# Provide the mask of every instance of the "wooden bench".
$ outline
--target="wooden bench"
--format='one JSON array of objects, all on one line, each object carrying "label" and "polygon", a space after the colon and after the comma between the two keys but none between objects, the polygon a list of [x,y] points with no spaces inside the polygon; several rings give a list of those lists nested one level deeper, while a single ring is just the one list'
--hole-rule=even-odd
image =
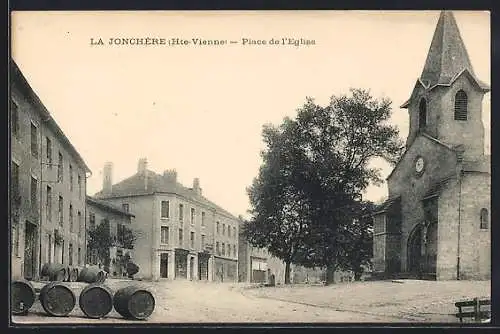
[{"label": "wooden bench", "polygon": [[455,305],[458,309],[458,313],[456,313],[456,318],[457,316],[462,324],[464,318],[473,318],[475,322],[479,322],[482,320],[489,318],[491,313],[490,309],[485,310],[486,307],[490,308],[492,302],[488,299],[484,299],[480,300],[479,298],[475,298],[471,300],[456,302]]}]

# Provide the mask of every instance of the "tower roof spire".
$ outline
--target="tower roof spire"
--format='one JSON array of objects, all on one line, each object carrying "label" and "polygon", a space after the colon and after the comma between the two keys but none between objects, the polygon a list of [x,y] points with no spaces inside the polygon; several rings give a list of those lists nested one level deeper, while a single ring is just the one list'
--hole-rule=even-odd
[{"label": "tower roof spire", "polygon": [[449,84],[452,79],[458,74],[466,69],[474,76],[473,69],[465,46],[461,37],[456,21],[452,12],[443,10],[440,14],[422,74],[420,78],[422,82],[427,86],[433,86],[437,84]]}]

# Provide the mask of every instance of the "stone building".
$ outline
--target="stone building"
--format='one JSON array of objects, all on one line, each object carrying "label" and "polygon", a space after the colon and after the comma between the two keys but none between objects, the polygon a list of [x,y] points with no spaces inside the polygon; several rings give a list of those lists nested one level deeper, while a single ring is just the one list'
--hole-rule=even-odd
[{"label": "stone building", "polygon": [[[240,232],[239,239],[238,266],[238,282],[255,283],[265,283],[269,282],[270,274],[275,275],[275,284],[284,284],[285,265],[283,261],[273,256],[264,248],[252,247]],[[293,270],[294,266],[292,264],[291,269],[291,280],[293,277]]]},{"label": "stone building", "polygon": [[406,143],[406,151],[387,179],[388,185],[388,199],[374,216],[374,274],[381,276],[406,276],[444,280],[489,278],[491,273],[490,252],[490,157],[484,154],[484,128],[482,118],[482,99],[490,88],[476,77],[453,15],[450,11],[443,11],[440,15],[423,70],[408,101],[401,106],[408,110],[410,128]]},{"label": "stone building", "polygon": [[[109,268],[106,268],[111,276],[126,276],[126,268],[123,260],[127,257],[133,261],[133,246],[127,241],[127,231],[137,236],[137,234],[132,227],[132,222],[134,215],[130,213],[127,204],[120,207],[111,204],[104,201],[87,196],[86,202],[87,208],[86,224],[87,232],[94,229],[101,224],[105,224],[109,226],[109,230],[112,241],[112,245],[110,248],[110,259]],[[89,246],[87,249],[87,264],[105,264],[98,258],[97,249],[93,249]]]},{"label": "stone building", "polygon": [[65,135],[49,112],[31,87],[15,62],[11,60],[10,69],[11,80],[10,119],[10,142],[11,154],[10,177],[10,217],[12,231],[11,244],[12,276],[33,279],[38,278],[43,263],[56,262],[72,265],[83,265],[86,257],[85,226],[84,227],[86,185],[89,169],[80,155]]},{"label": "stone building", "polygon": [[199,179],[194,178],[192,188],[185,187],[177,181],[177,174],[175,170],[167,170],[161,175],[147,169],[147,159],[139,159],[137,173],[116,184],[112,184],[112,166],[108,164],[104,170],[103,189],[93,197],[118,206],[126,206],[136,216],[132,225],[134,230],[138,232],[138,239],[134,248],[134,262],[141,267],[137,277],[156,280],[161,279],[185,279],[229,282],[237,280],[238,238],[239,228],[238,219],[202,195]]}]

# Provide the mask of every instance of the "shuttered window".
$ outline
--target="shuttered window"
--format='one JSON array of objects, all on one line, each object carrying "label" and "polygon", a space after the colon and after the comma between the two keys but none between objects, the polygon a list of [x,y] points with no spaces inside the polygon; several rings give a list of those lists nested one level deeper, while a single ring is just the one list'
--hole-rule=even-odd
[{"label": "shuttered window", "polygon": [[468,98],[466,93],[462,90],[461,90],[456,93],[455,97],[454,118],[456,120],[466,121],[468,116],[467,117]]},{"label": "shuttered window", "polygon": [[422,98],[420,101],[419,108],[419,129],[422,130],[425,128],[427,119],[426,100]]}]

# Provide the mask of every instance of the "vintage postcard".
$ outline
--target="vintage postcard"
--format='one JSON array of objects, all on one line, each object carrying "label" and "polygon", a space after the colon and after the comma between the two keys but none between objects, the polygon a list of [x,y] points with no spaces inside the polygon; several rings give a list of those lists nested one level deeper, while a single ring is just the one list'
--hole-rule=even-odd
[{"label": "vintage postcard", "polygon": [[490,13],[486,11],[92,11],[70,12],[13,11],[11,17],[10,108],[10,158],[11,319],[13,324],[103,324],[110,323],[153,324],[198,323],[480,323],[489,321],[491,292],[490,174]]}]

